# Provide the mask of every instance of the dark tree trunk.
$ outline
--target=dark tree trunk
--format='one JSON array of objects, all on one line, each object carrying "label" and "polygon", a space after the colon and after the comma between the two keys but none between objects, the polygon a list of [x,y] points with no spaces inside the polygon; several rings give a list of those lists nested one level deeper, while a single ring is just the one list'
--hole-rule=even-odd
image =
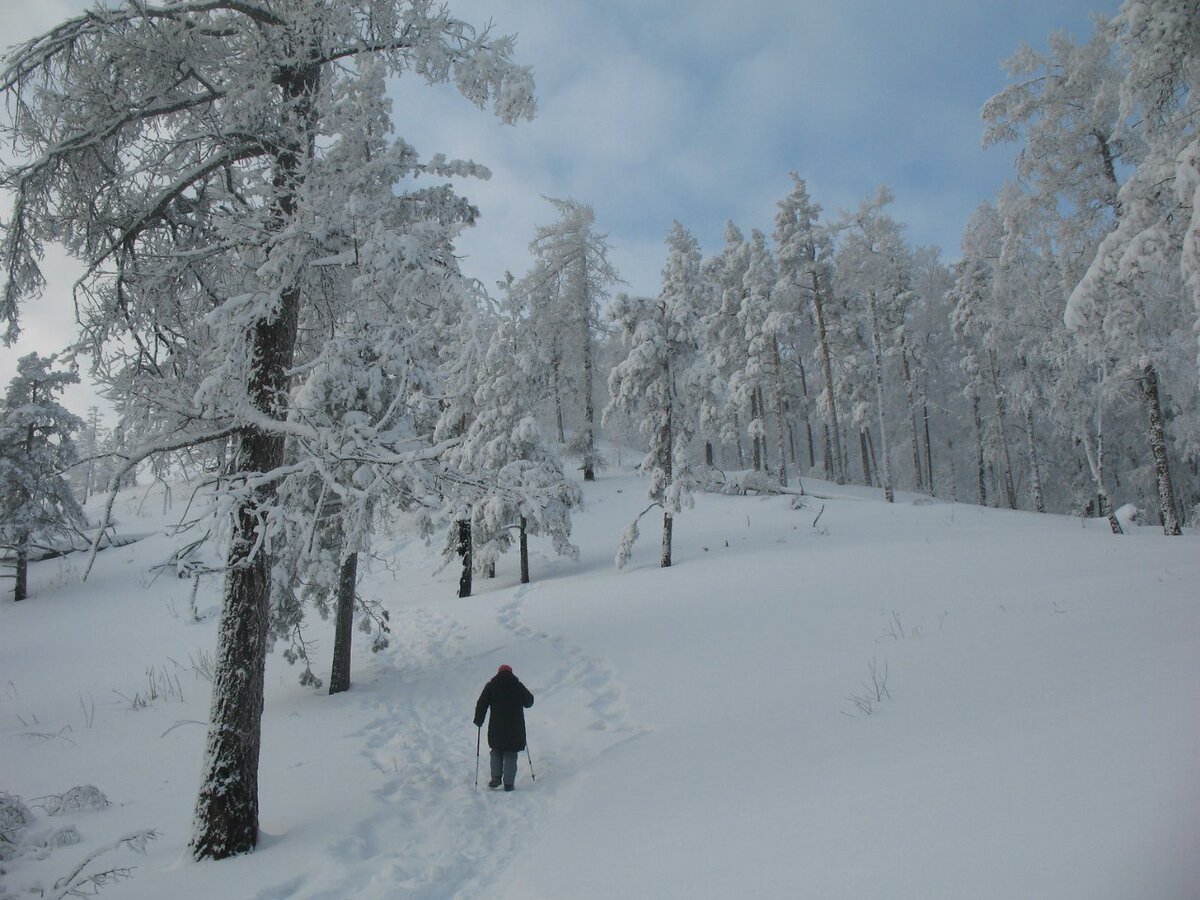
[{"label": "dark tree trunk", "polygon": [[[590,482],[595,480],[595,462],[596,428],[593,393],[594,368],[591,323],[590,299],[585,293],[581,318],[582,326],[584,425],[586,432],[584,446],[583,472],[584,480]],[[584,268],[583,277],[586,283],[587,274],[586,259],[580,261]]]},{"label": "dark tree trunk", "polygon": [[[832,475],[837,484],[844,484],[846,480],[846,458],[848,454],[843,453],[834,389],[831,356],[824,315],[823,302],[820,279],[814,266],[811,272],[813,313],[817,326],[818,343],[823,377],[825,382],[823,396],[824,410],[833,446],[834,466]],[[816,263],[816,249],[810,245],[808,252],[810,263]]]},{"label": "dark tree trunk", "polygon": [[711,467],[714,465],[714,448],[712,442],[706,440],[705,445],[705,464]]},{"label": "dark tree trunk", "polygon": [[348,555],[341,565],[338,584],[333,659],[330,678],[329,694],[335,694],[348,690],[350,686],[353,625],[353,619],[356,597],[357,571],[358,554],[355,552]]},{"label": "dark tree trunk", "polygon": [[[270,559],[259,543],[276,497],[276,483],[263,479],[236,511],[229,550],[203,774],[194,816],[191,850],[195,860],[225,858],[254,850],[259,829],[258,776],[270,589]],[[299,284],[281,290],[279,306],[272,317],[255,322],[251,337],[252,368],[246,388],[255,410],[271,418],[283,418],[302,295]],[[271,226],[281,233],[295,213],[295,198],[314,145],[313,102],[319,87],[320,71],[314,66],[299,65],[279,74],[284,120],[296,136],[296,142],[277,150],[274,178],[277,199]],[[252,477],[275,470],[283,463],[284,436],[248,425],[240,430],[237,471]]]},{"label": "dark tree trunk", "polygon": [[815,448],[813,431],[810,414],[810,401],[808,393],[806,373],[802,362],[798,365],[803,403],[803,415],[808,455],[808,472],[815,467]]},{"label": "dark tree trunk", "polygon": [[519,544],[520,566],[520,583],[525,584],[530,583],[527,528],[527,522],[525,517],[521,515],[519,525]]},{"label": "dark tree trunk", "polygon": [[972,389],[970,393],[970,400],[976,460],[975,465],[975,470],[977,493],[977,501],[980,506],[987,506],[986,472],[983,439],[983,427],[980,410],[980,402],[978,394]]},{"label": "dark tree trunk", "polygon": [[883,367],[883,352],[881,330],[876,293],[872,291],[867,294],[871,318],[874,379],[875,384],[880,436],[880,455],[876,458],[872,447],[872,454],[876,461],[876,474],[879,479],[885,502],[892,503],[894,498],[890,467],[890,454],[887,430],[884,416]]},{"label": "dark tree trunk", "polygon": [[[665,434],[663,444],[662,457],[659,461],[665,476],[665,488],[669,490],[673,477],[673,436],[674,432],[672,420],[673,412],[672,403],[668,401],[665,417]],[[664,516],[662,540],[662,553],[660,563],[660,567],[670,567],[672,550],[673,518],[669,511],[665,511]],[[664,368],[666,372],[665,380],[667,384],[672,384],[669,363],[664,363]]]},{"label": "dark tree trunk", "polygon": [[763,469],[762,447],[759,437],[755,429],[756,425],[761,426],[761,414],[758,404],[758,392],[757,389],[751,391],[751,441],[752,447],[751,457],[752,469],[757,472]]},{"label": "dark tree trunk", "polygon": [[472,590],[472,574],[473,562],[471,520],[458,520],[457,524],[458,530],[457,554],[462,558],[462,568],[460,577],[458,594],[459,598],[470,597]]},{"label": "dark tree trunk", "polygon": [[28,595],[27,591],[28,555],[29,533],[18,534],[15,558],[15,571],[14,602],[23,601]]},{"label": "dark tree trunk", "polygon": [[1148,420],[1151,451],[1154,459],[1161,517],[1164,533],[1170,536],[1181,536],[1181,528],[1176,509],[1172,479],[1170,474],[1157,375],[1153,364],[1146,360],[1143,364],[1139,385]]},{"label": "dark tree trunk", "polygon": [[873,485],[871,474],[870,458],[868,451],[866,430],[860,427],[860,450],[864,483],[868,487]]},{"label": "dark tree trunk", "polygon": [[932,461],[932,457],[930,431],[930,422],[929,409],[927,397],[923,395],[922,401],[925,451],[927,476],[930,493],[934,493],[934,471]]},{"label": "dark tree trunk", "polygon": [[914,466],[915,489],[920,492],[925,490],[920,449],[919,432],[917,420],[917,408],[913,381],[908,357],[908,353],[902,338],[900,349],[901,353],[902,371],[907,403],[912,458]]},{"label": "dark tree trunk", "polygon": [[882,484],[880,477],[879,466],[878,460],[871,432],[869,429],[865,429],[865,434],[872,472],[877,483]]}]

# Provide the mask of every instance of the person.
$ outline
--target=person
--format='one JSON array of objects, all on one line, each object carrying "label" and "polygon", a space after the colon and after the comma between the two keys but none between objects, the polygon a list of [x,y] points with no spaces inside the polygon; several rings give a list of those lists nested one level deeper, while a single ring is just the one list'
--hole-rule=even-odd
[{"label": "person", "polygon": [[481,728],[490,708],[488,724],[488,743],[490,750],[490,780],[487,787],[494,789],[503,783],[505,792],[514,790],[519,751],[526,748],[525,710],[534,704],[534,696],[515,675],[509,665],[500,665],[496,674],[484,687],[476,705],[474,720],[476,727]]}]

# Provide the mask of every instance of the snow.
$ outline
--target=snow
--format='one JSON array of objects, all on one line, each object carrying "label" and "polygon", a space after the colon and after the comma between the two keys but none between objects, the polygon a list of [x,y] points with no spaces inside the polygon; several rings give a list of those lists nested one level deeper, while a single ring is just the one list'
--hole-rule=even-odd
[{"label": "snow", "polygon": [[[262,842],[253,855],[220,862],[192,863],[186,848],[203,752],[210,685],[194,671],[215,646],[219,584],[201,582],[198,623],[191,618],[190,581],[149,571],[188,536],[162,533],[161,503],[141,488],[118,499],[119,530],[155,535],[101,552],[88,582],[80,584],[81,554],[32,564],[29,600],[0,603],[0,789],[21,797],[35,815],[30,836],[74,825],[81,843],[41,848],[28,836],[21,856],[0,865],[0,898],[46,891],[91,853],[135,831],[156,830],[144,857],[119,844],[84,871],[133,867],[105,897],[357,898],[866,897],[924,900],[930,897],[1184,900],[1200,893],[1200,722],[1195,701],[1200,675],[1200,535],[1167,538],[1149,526],[1115,537],[1104,522],[955,505],[902,494],[889,506],[873,491],[805,480],[805,507],[792,510],[789,497],[702,496],[676,520],[673,569],[658,569],[658,542],[644,541],[621,573],[611,563],[621,529],[644,507],[645,480],[615,466],[584,487],[585,505],[574,518],[579,560],[558,558],[545,541],[531,542],[533,584],[517,585],[515,553],[502,558],[496,580],[476,578],[476,597],[456,598],[457,571],[400,527],[376,540],[376,560],[359,589],[391,611],[392,643],[372,656],[367,634],[356,634],[352,690],[333,697],[304,688],[277,651],[269,661],[260,783]],[[536,695],[515,793],[495,793],[474,785],[476,731],[470,721],[478,692],[500,663],[509,663]],[[112,805],[47,815],[55,796],[90,784]],[[333,624],[313,619],[314,669],[328,672]],[[876,700],[871,666],[887,690]]]}]

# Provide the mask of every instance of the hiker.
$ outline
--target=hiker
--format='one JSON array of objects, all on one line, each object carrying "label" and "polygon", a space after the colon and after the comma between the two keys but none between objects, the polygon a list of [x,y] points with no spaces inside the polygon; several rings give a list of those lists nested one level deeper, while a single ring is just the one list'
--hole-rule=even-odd
[{"label": "hiker", "polygon": [[474,724],[481,729],[489,707],[491,711],[488,727],[488,742],[490,749],[490,766],[491,778],[488,788],[496,788],[503,782],[505,791],[513,791],[519,754],[526,746],[524,709],[533,706],[534,696],[514,674],[510,665],[500,665],[496,675],[485,685],[476,705]]}]

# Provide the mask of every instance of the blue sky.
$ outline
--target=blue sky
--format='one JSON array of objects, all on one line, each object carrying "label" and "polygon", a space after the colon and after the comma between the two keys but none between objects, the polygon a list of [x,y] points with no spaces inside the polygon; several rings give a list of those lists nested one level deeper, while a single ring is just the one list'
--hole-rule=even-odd
[{"label": "blue sky", "polygon": [[[833,216],[885,183],[896,193],[893,215],[906,224],[912,243],[941,245],[946,259],[955,259],[962,226],[977,204],[993,197],[1012,171],[1013,147],[981,149],[979,109],[1007,81],[999,64],[1023,42],[1042,49],[1050,32],[1061,29],[1086,40],[1092,10],[1112,15],[1120,0],[1007,0],[1001,3],[958,0],[741,0],[451,0],[454,13],[472,23],[494,22],[496,32],[518,34],[517,59],[535,68],[540,108],[536,121],[505,127],[446,88],[402,81],[396,88],[396,129],[422,153],[474,159],[493,170],[492,180],[460,185],[482,210],[481,224],[461,241],[465,269],[490,287],[508,268],[520,275],[529,265],[527,246],[535,227],[555,218],[543,195],[591,202],[630,292],[654,294],[665,255],[663,241],[673,218],[693,230],[707,255],[719,250],[726,220],[771,232],[775,204],[788,190],[791,169],[806,179],[813,197]],[[67,286],[58,282],[25,316],[26,338],[16,348],[0,349],[0,387],[11,377],[16,356],[34,349],[48,353],[60,347],[72,311]],[[7,43],[42,31],[84,4],[72,0],[0,0]]]}]

